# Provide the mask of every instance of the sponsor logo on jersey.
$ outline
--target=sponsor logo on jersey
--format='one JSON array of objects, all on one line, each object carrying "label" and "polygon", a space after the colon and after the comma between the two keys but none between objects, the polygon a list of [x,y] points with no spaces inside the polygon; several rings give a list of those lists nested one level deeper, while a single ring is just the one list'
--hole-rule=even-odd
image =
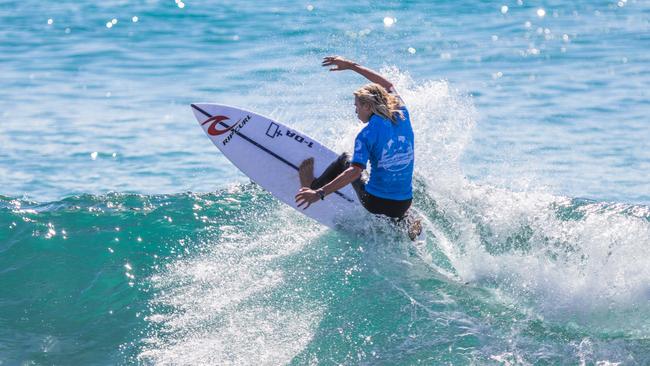
[{"label": "sponsor logo on jersey", "polygon": [[398,172],[409,167],[414,159],[414,154],[412,144],[403,136],[398,136],[397,141],[390,139],[382,150],[382,154],[378,162],[378,167],[391,172]]}]

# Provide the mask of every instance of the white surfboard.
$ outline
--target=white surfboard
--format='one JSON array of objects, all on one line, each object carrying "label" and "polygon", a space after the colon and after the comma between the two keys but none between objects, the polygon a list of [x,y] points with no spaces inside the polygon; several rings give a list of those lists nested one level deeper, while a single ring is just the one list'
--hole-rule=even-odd
[{"label": "white surfboard", "polygon": [[199,103],[190,105],[196,118],[209,138],[230,161],[255,182],[271,193],[276,198],[328,227],[335,228],[336,224],[352,211],[361,206],[355,193],[349,185],[304,209],[296,207],[295,196],[300,188],[298,168],[301,162],[310,157],[314,157],[314,175],[318,176],[337,158],[337,154],[306,134],[269,118],[255,113],[234,107],[216,104],[203,104]]}]

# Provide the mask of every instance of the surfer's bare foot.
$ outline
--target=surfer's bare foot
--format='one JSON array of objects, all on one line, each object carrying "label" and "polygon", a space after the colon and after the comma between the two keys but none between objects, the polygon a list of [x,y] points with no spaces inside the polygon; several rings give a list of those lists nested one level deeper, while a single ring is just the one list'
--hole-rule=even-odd
[{"label": "surfer's bare foot", "polygon": [[313,173],[314,165],[314,158],[308,158],[301,163],[299,167],[299,174],[301,187],[310,187],[315,178]]},{"label": "surfer's bare foot", "polygon": [[408,233],[409,237],[412,241],[415,241],[422,231],[422,226],[421,221],[420,219],[416,219],[409,223]]}]

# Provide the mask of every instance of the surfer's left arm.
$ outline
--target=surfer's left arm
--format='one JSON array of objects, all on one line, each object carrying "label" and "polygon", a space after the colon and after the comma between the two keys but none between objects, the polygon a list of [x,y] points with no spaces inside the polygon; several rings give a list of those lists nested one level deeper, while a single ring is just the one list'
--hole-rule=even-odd
[{"label": "surfer's left arm", "polygon": [[404,105],[404,101],[396,90],[392,82],[378,72],[362,65],[354,61],[346,59],[337,55],[329,56],[323,58],[322,66],[333,66],[329,71],[334,71],[351,70],[363,76],[370,81],[378,84],[385,88],[387,92],[398,98],[401,104]]},{"label": "surfer's left arm", "polygon": [[298,208],[306,204],[306,205],[303,209],[308,208],[311,204],[316,202],[322,198],[318,191],[321,191],[324,197],[340,189],[353,182],[361,176],[363,170],[360,166],[352,165],[344,171],[332,181],[316,191],[306,187],[301,188],[299,192],[295,197]]},{"label": "surfer's left arm", "polygon": [[329,56],[323,58],[322,66],[333,66],[329,71],[334,71],[351,70],[361,75],[370,81],[378,84],[385,88],[388,91],[394,90],[393,84],[387,78],[376,71],[351,60],[346,59],[337,55]]}]

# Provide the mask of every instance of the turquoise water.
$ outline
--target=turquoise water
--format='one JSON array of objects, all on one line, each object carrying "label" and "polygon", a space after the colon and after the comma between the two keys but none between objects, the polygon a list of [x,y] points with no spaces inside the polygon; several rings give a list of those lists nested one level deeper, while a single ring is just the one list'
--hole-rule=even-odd
[{"label": "turquoise water", "polygon": [[[645,365],[650,363],[650,127],[648,120],[650,5],[643,1],[387,2],[305,2],[163,1],[45,2],[0,2],[0,355],[0,364],[262,364]],[[321,56],[339,53],[384,71],[397,85],[411,111],[416,135],[416,207],[426,219],[427,242],[414,244],[376,218],[351,218],[351,224],[336,231],[323,227],[278,202],[243,176],[219,154],[194,121],[188,103],[206,101],[242,106],[273,117],[307,132],[339,152],[349,149],[359,125],[355,123],[351,92],[364,81],[353,74],[329,73],[320,67]]]}]

